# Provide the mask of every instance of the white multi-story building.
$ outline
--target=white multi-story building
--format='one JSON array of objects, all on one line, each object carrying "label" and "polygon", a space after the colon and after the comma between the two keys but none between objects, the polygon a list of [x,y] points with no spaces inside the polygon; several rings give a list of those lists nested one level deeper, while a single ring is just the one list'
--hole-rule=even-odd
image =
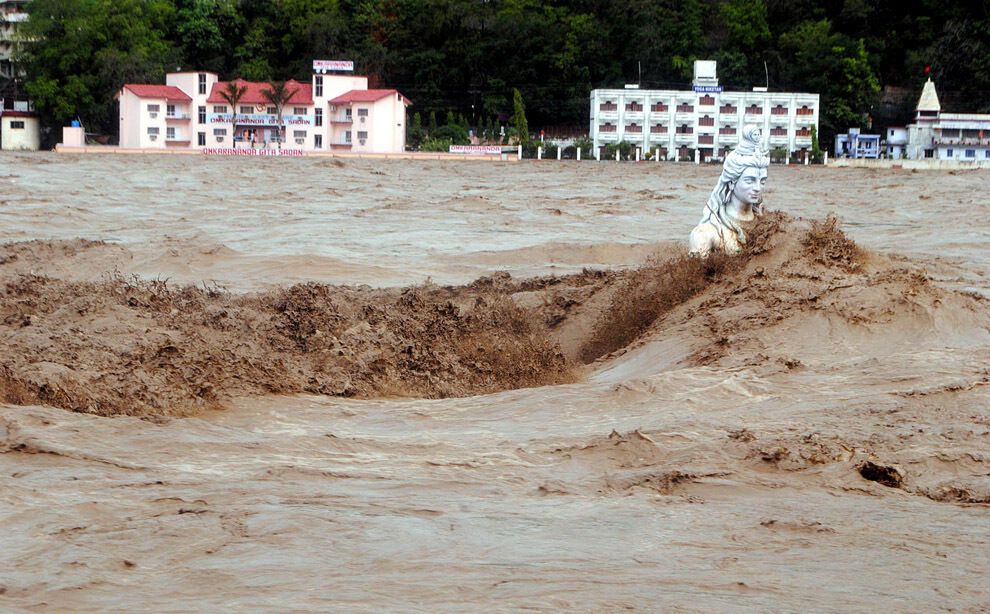
[{"label": "white multi-story building", "polygon": [[[177,72],[166,75],[166,85],[126,84],[117,95],[120,105],[120,146],[127,148],[162,149],[169,148],[271,148],[279,141],[280,127],[277,110],[262,94],[271,84],[235,80],[236,85],[246,89],[235,110],[221,94],[228,85],[211,72]],[[314,73],[309,84],[291,80],[284,85],[292,95],[283,107],[281,122],[285,137],[283,147],[315,152],[332,150],[372,153],[397,153],[405,150],[405,113],[410,101],[395,89],[368,89],[366,76]]]},{"label": "white multi-story building", "polygon": [[800,154],[811,150],[813,126],[817,131],[819,122],[819,95],[810,93],[768,92],[765,87],[743,92],[725,92],[717,83],[715,61],[696,61],[693,90],[644,90],[634,86],[621,89],[596,89],[591,92],[590,134],[596,148],[625,141],[645,152],[657,149],[664,159],[693,158],[696,149],[702,159],[720,158],[737,145],[743,126],[751,124],[761,127],[769,148]]},{"label": "white multi-story building", "polygon": [[924,85],[916,110],[915,123],[907,126],[908,135],[906,153],[907,159],[931,159],[969,161],[990,161],[990,115],[978,114],[943,113],[933,82],[929,78]]},{"label": "white multi-story building", "polygon": [[15,49],[17,28],[29,18],[25,8],[29,0],[0,0],[0,79],[11,79],[15,76],[12,61],[12,55]]}]

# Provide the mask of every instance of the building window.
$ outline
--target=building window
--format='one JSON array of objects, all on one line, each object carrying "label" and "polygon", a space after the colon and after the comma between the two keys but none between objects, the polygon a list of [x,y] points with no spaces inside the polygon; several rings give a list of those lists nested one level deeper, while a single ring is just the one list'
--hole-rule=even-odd
[{"label": "building window", "polygon": [[676,110],[679,113],[689,113],[694,111],[692,104],[686,104],[682,103],[677,105]]},{"label": "building window", "polygon": [[737,107],[731,104],[725,104],[720,107],[719,112],[723,114],[737,114]]},{"label": "building window", "polygon": [[656,103],[651,106],[651,112],[658,113],[663,113],[668,111],[668,106],[663,103]]},{"label": "building window", "polygon": [[990,159],[990,150],[985,150],[985,158],[986,158]]},{"label": "building window", "polygon": [[934,150],[930,149],[926,149],[924,152],[924,157],[927,158],[934,158]]},{"label": "building window", "polygon": [[631,123],[625,127],[625,132],[636,133],[642,133],[642,126],[635,123]]},{"label": "building window", "polygon": [[317,149],[322,149],[323,147],[323,139],[322,135],[318,134],[317,134],[315,135],[314,136],[314,148]]},{"label": "building window", "polygon": [[368,109],[366,108],[358,108],[357,113],[358,117],[367,117],[368,115]]},{"label": "building window", "polygon": [[156,113],[160,112],[160,105],[156,104],[149,104],[147,107],[148,112],[151,113]]},{"label": "building window", "polygon": [[965,157],[968,158],[975,158],[976,153],[975,150],[970,149],[966,149],[968,150],[965,150]]},{"label": "building window", "polygon": [[745,109],[746,114],[755,115],[762,115],[763,109],[759,106],[754,104],[749,106]]},{"label": "building window", "polygon": [[813,115],[814,113],[813,109],[810,109],[807,105],[803,105],[802,107],[796,110],[796,115],[802,116],[803,115]]},{"label": "building window", "polygon": [[277,108],[273,106],[269,106],[266,110],[268,115],[273,115],[277,114]]},{"label": "building window", "polygon": [[176,134],[175,129],[174,127],[167,127],[166,132],[166,139],[169,140],[173,140],[176,138]]},{"label": "building window", "polygon": [[160,131],[158,127],[149,127],[147,130],[147,134],[150,135],[157,135],[161,132]]},{"label": "building window", "polygon": [[316,108],[314,111],[314,126],[323,126],[323,110],[320,108]]},{"label": "building window", "polygon": [[771,115],[787,115],[787,109],[779,104],[771,109]]},{"label": "building window", "polygon": [[16,121],[12,120],[10,123],[10,128],[13,129],[25,129],[25,122],[23,121]]},{"label": "building window", "polygon": [[206,124],[206,107],[201,105],[198,109],[198,123],[202,124]]},{"label": "building window", "polygon": [[306,137],[306,131],[304,130],[294,130],[293,135],[293,137],[297,139],[304,138]]},{"label": "building window", "polygon": [[668,129],[666,125],[659,124],[651,126],[651,133],[656,134],[664,134],[668,132]]},{"label": "building window", "polygon": [[714,118],[709,116],[700,117],[698,123],[700,126],[714,126],[715,122]]},{"label": "building window", "polygon": [[362,140],[366,140],[369,134],[365,131],[358,131],[357,135],[358,139]]},{"label": "building window", "polygon": [[633,101],[634,102],[627,103],[625,109],[626,111],[637,112],[643,112],[643,106],[641,103]]},{"label": "building window", "polygon": [[607,122],[599,127],[599,132],[617,132],[617,126]]},{"label": "building window", "polygon": [[293,110],[293,114],[296,115],[306,115],[306,109],[303,107],[294,107]]},{"label": "building window", "polygon": [[213,113],[218,114],[225,114],[227,113],[227,109],[226,105],[217,105],[213,106]]},{"label": "building window", "polygon": [[201,147],[206,145],[206,133],[204,132],[198,132],[197,137],[197,142],[198,146],[202,146]]},{"label": "building window", "polygon": [[207,79],[205,74],[198,74],[198,94],[202,95],[206,94]]},{"label": "building window", "polygon": [[616,103],[609,101],[600,104],[600,111],[616,111],[618,107]]},{"label": "building window", "polygon": [[344,136],[344,142],[348,144],[352,143],[351,142],[351,131],[345,131]]},{"label": "building window", "polygon": [[214,136],[222,137],[226,136],[227,132],[228,131],[224,128],[215,128],[213,131]]},{"label": "building window", "polygon": [[168,104],[166,107],[166,113],[168,117],[174,117],[176,113],[176,108],[174,104]]},{"label": "building window", "polygon": [[315,97],[323,97],[323,76],[315,76]]},{"label": "building window", "polygon": [[953,157],[954,151],[952,148],[948,148],[946,151],[947,157]]},{"label": "building window", "polygon": [[349,107],[345,109],[345,117],[347,121],[352,121],[353,115],[353,109]]},{"label": "building window", "polygon": [[239,113],[244,114],[252,114],[254,110],[253,106],[247,105],[241,105],[239,111]]},{"label": "building window", "polygon": [[715,98],[707,94],[699,99],[699,105],[710,106],[715,105]]}]

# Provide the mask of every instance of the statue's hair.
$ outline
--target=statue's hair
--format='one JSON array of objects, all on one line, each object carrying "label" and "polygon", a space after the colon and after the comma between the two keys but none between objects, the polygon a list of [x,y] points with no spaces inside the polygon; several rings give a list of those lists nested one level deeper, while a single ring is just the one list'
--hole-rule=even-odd
[{"label": "statue's hair", "polygon": [[752,167],[761,168],[769,168],[770,161],[762,142],[760,129],[756,126],[748,125],[744,127],[739,146],[726,156],[719,180],[708,199],[705,213],[701,223],[711,222],[720,233],[723,226],[736,233],[740,243],[745,243],[746,239],[743,229],[729,216],[724,213],[729,202],[736,183],[746,168]]}]

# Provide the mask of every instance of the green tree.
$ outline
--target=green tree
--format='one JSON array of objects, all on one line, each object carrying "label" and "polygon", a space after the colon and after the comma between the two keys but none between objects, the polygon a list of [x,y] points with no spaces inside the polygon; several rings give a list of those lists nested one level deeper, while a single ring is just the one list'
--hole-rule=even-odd
[{"label": "green tree", "polygon": [[429,117],[429,123],[428,130],[429,134],[433,134],[437,128],[437,120],[435,111],[431,111]]},{"label": "green tree", "polygon": [[164,36],[174,8],[168,0],[34,0],[28,4],[29,20],[21,25],[23,43],[18,51],[17,63],[26,71],[24,89],[32,98],[45,127],[64,125],[78,116],[90,131],[114,135],[119,125],[115,96],[125,83],[162,82],[167,69],[176,67],[178,53]]},{"label": "green tree", "polygon": [[863,40],[854,40],[833,31],[828,20],[804,22],[780,37],[781,52],[789,59],[782,70],[786,84],[797,90],[817,92],[821,94],[821,133],[828,139],[849,127],[864,126],[871,108],[876,104],[880,86],[870,64]]},{"label": "green tree", "polygon": [[236,133],[236,122],[238,111],[238,106],[241,100],[247,91],[247,86],[240,81],[228,81],[218,94],[230,105],[231,109],[232,134],[231,135],[233,147],[236,148],[236,140],[234,140]]},{"label": "green tree", "polygon": [[520,143],[524,144],[529,142],[529,129],[521,92],[514,88],[513,91],[513,104],[514,108],[513,121],[516,135]]},{"label": "green tree", "polygon": [[283,111],[284,107],[298,91],[298,88],[291,88],[284,82],[278,81],[269,84],[268,88],[262,90],[261,93],[268,102],[275,107],[276,111],[278,136],[278,148],[281,149],[282,142],[285,138],[285,128],[283,124]]}]

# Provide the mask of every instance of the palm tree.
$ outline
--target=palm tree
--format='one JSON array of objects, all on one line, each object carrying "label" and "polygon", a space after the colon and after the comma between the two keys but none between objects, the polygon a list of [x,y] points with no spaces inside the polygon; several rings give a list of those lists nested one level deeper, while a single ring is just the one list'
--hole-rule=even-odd
[{"label": "palm tree", "polygon": [[227,82],[224,88],[219,91],[219,95],[231,106],[232,114],[232,140],[233,146],[236,150],[236,141],[234,138],[236,131],[236,120],[239,103],[247,91],[247,86],[243,85],[239,86],[237,80]]},{"label": "palm tree", "polygon": [[278,81],[269,83],[270,88],[262,90],[262,94],[269,103],[275,107],[276,111],[279,135],[278,140],[278,148],[281,149],[281,144],[284,138],[283,113],[283,108],[295,94],[298,90],[298,88],[290,90],[285,82]]}]

